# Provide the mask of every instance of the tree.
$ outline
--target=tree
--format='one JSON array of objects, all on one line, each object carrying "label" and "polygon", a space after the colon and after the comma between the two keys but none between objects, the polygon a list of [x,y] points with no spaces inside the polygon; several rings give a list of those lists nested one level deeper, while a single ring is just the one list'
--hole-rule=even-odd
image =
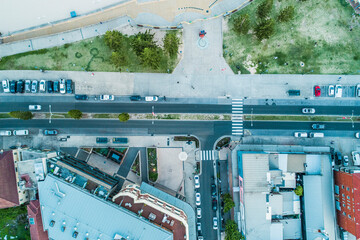
[{"label": "tree", "polygon": [[303,187],[300,185],[298,185],[294,191],[295,194],[299,196],[302,196],[303,194]]},{"label": "tree", "polygon": [[269,39],[274,32],[274,22],[272,19],[262,20],[259,24],[258,23],[254,30],[255,32],[255,34],[258,40],[261,41],[264,39]]},{"label": "tree", "polygon": [[82,113],[80,110],[72,109],[74,110],[70,110],[68,113],[68,114],[70,117],[78,120],[81,119],[83,114]]},{"label": "tree", "polygon": [[234,207],[235,207],[235,204],[230,194],[228,193],[227,193],[223,195],[224,207],[224,213],[225,213],[229,211]]},{"label": "tree", "polygon": [[141,60],[144,65],[147,66],[151,67],[152,69],[156,69],[160,66],[159,65],[161,58],[160,52],[158,49],[154,48],[145,48],[142,54],[141,55]]},{"label": "tree", "polygon": [[141,56],[145,49],[146,48],[157,48],[157,46],[154,40],[154,34],[151,34],[150,31],[146,30],[145,33],[139,33],[131,37],[130,45],[134,50],[137,56]]},{"label": "tree", "polygon": [[33,114],[29,111],[13,111],[9,113],[10,116],[14,118],[17,118],[23,120],[29,120],[33,118]]},{"label": "tree", "polygon": [[118,117],[121,122],[125,122],[129,120],[130,118],[130,117],[128,113],[120,113]]},{"label": "tree", "polygon": [[294,18],[295,8],[293,6],[289,6],[281,10],[278,17],[278,21],[283,22],[287,22],[293,19]]},{"label": "tree", "polygon": [[247,34],[250,29],[250,19],[248,14],[243,14],[236,18],[235,19],[233,25],[235,31],[240,34]]},{"label": "tree", "polygon": [[273,0],[265,0],[258,6],[257,11],[257,17],[262,20],[266,19],[270,14],[273,6]]},{"label": "tree", "polygon": [[128,56],[125,51],[121,51],[117,52],[112,52],[112,54],[110,58],[112,63],[117,67],[120,67],[128,64]]},{"label": "tree", "polygon": [[240,232],[238,230],[238,226],[235,221],[231,220],[228,220],[225,225],[225,240],[237,240],[244,239],[244,238]]},{"label": "tree", "polygon": [[164,43],[164,50],[171,56],[169,57],[173,57],[177,55],[178,50],[180,42],[180,39],[177,37],[176,32],[168,32],[165,36],[163,41]]},{"label": "tree", "polygon": [[111,31],[107,31],[104,36],[104,40],[107,46],[111,48],[111,49],[115,51],[119,51],[123,46],[124,42],[124,36],[119,32],[115,30]]}]

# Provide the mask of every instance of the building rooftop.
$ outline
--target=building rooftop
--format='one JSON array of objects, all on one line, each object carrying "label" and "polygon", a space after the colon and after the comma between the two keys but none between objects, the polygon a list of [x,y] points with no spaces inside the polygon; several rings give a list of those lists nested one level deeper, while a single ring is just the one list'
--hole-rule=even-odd
[{"label": "building rooftop", "polygon": [[29,205],[27,207],[28,215],[30,226],[30,230],[31,240],[49,240],[48,235],[46,231],[44,231],[42,221],[40,206],[39,200],[32,200],[34,201],[30,201]]},{"label": "building rooftop", "polygon": [[2,153],[0,153],[0,209],[5,208],[17,206],[19,205],[19,198],[17,186],[17,181],[16,177],[15,168],[12,151],[6,151]]},{"label": "building rooftop", "polygon": [[68,183],[50,174],[48,174],[44,182],[39,182],[39,195],[44,229],[48,231],[49,238],[55,239],[73,239],[76,234],[78,239],[85,239],[86,237],[90,239],[112,240],[116,237],[120,236],[126,239],[143,240],[158,240],[173,239],[172,233],[157,226],[145,219],[131,212],[112,203],[103,200],[85,191],[73,184]]}]

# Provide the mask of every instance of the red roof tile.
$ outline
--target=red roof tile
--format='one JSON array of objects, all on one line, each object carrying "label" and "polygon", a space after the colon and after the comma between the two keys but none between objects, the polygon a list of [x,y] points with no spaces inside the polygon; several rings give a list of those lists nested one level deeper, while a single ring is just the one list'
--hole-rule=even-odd
[{"label": "red roof tile", "polygon": [[44,231],[43,228],[41,213],[40,207],[39,200],[32,200],[34,201],[30,201],[30,203],[27,207],[29,220],[30,224],[30,231],[31,239],[34,240],[49,240],[47,232],[48,231]]},{"label": "red roof tile", "polygon": [[17,184],[15,171],[15,167],[13,159],[12,151],[7,151],[1,154],[0,152],[0,209],[3,208],[13,207],[19,205],[19,198],[17,190]]}]

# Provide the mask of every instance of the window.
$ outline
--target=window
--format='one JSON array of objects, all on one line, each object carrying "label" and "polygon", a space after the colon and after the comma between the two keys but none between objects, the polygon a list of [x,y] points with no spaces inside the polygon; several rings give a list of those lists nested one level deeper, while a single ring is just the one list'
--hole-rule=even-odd
[{"label": "window", "polygon": [[351,219],[351,215],[350,214],[348,215],[349,219]]},{"label": "window", "polygon": [[336,208],[338,211],[342,211],[341,210],[340,202],[336,201],[335,204],[336,202]]},{"label": "window", "polygon": [[348,191],[350,191],[350,188],[348,187],[345,189]]},{"label": "window", "polygon": [[29,218],[29,223],[32,225],[36,224],[35,223],[34,218]]},{"label": "window", "polygon": [[337,185],[335,185],[335,194],[339,194],[339,186]]},{"label": "window", "polygon": [[351,207],[350,206],[347,207],[350,211]]},{"label": "window", "polygon": [[346,216],[346,214],[347,213],[343,212],[343,215]]},{"label": "window", "polygon": [[344,185],[342,185],[342,189],[344,189]]},{"label": "window", "polygon": [[347,196],[347,199],[350,200],[350,198],[351,197]]},{"label": "window", "polygon": [[344,205],[343,203],[343,207],[346,207],[345,203]]},{"label": "window", "polygon": [[345,194],[342,194],[342,197],[345,197]]}]

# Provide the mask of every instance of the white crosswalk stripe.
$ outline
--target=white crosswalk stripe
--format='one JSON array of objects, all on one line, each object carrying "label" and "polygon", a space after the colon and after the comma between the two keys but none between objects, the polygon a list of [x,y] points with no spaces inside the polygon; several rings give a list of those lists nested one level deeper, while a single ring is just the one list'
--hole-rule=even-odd
[{"label": "white crosswalk stripe", "polygon": [[211,161],[215,160],[215,151],[213,150],[201,150],[200,153],[200,161]]},{"label": "white crosswalk stripe", "polygon": [[243,99],[232,99],[232,135],[243,135]]}]

